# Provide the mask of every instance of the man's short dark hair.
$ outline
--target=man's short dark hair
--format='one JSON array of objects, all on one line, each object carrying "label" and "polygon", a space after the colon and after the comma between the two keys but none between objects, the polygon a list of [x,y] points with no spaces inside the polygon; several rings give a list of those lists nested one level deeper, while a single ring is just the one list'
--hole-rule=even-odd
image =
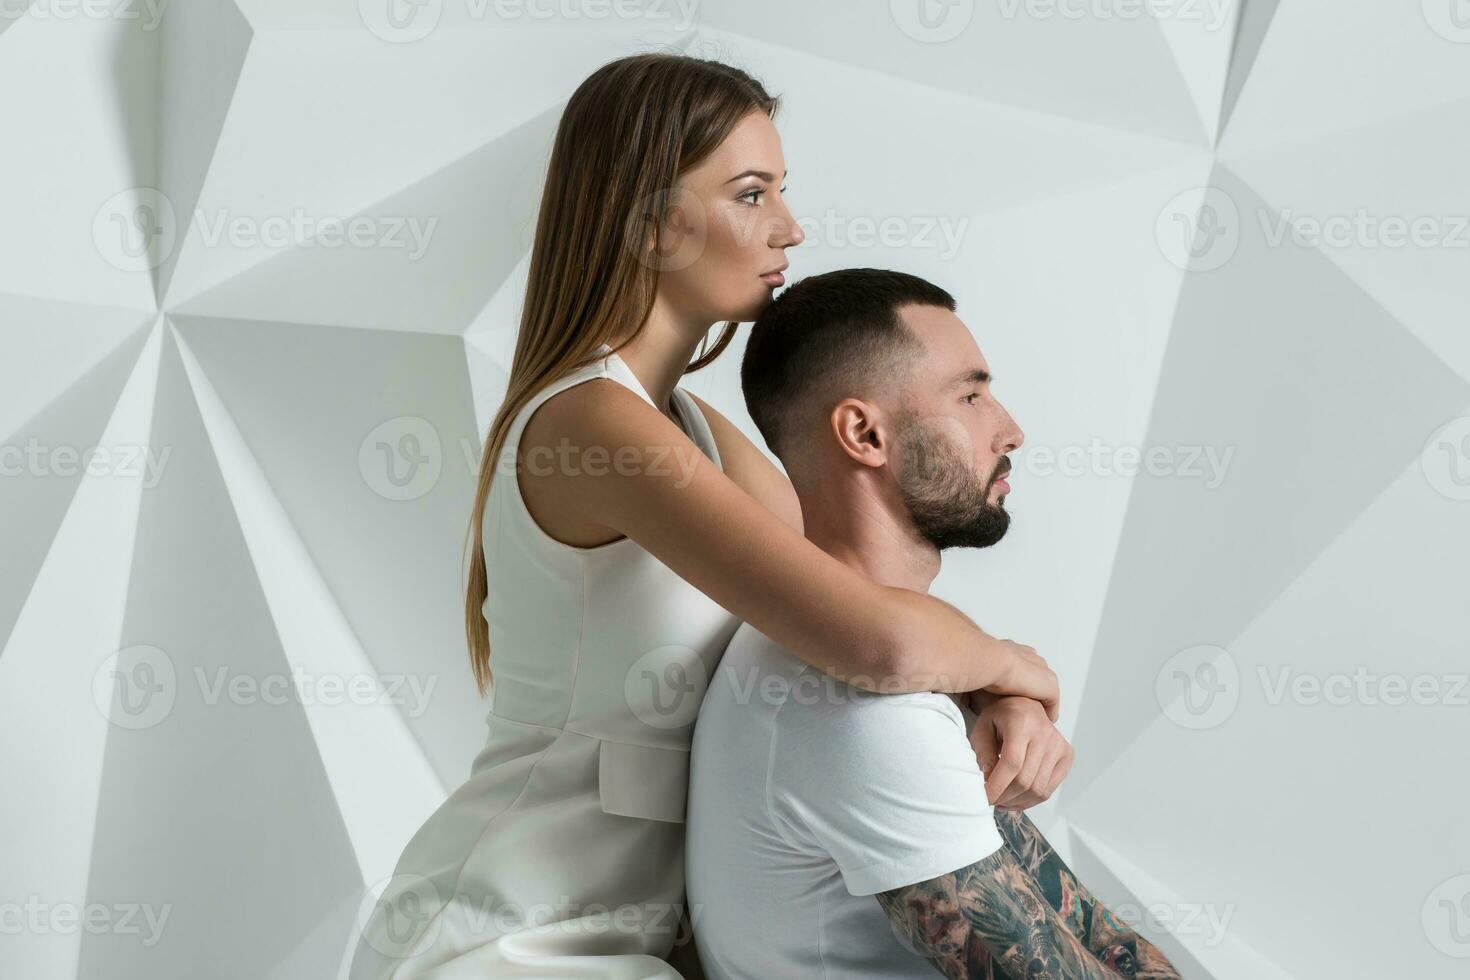
[{"label": "man's short dark hair", "polygon": [[789,464],[790,439],[804,419],[843,398],[869,392],[875,383],[901,380],[922,350],[921,343],[900,318],[899,307],[911,304],[929,305],[955,311],[955,300],[947,291],[919,277],[896,271],[857,267],[811,276],[792,285],[766,307],[752,327],[741,366],[742,386],[748,412],[773,453]]}]

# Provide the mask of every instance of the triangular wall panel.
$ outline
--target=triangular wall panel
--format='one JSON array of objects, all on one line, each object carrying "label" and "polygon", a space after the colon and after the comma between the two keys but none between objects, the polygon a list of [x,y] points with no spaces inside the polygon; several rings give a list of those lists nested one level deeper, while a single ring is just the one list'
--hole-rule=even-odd
[{"label": "triangular wall panel", "polygon": [[[1429,433],[1470,399],[1470,386],[1322,255],[1287,241],[1274,247],[1255,218],[1271,208],[1228,170],[1218,169],[1213,182],[1241,214],[1239,242],[1230,258],[1213,271],[1194,274],[1184,288],[1163,366],[1148,433],[1148,444],[1175,449],[1178,466],[1136,479],[1115,561],[1076,736],[1089,750],[1073,772],[1069,789],[1080,790],[1157,714],[1153,680],[1158,667],[1181,650],[1201,643],[1226,644],[1421,452]],[[1412,390],[1382,379],[1415,378]],[[1207,469],[1216,476],[1197,480],[1190,471]],[[1230,249],[1229,238],[1220,237],[1216,248]]]},{"label": "triangular wall panel", "polygon": [[482,741],[484,705],[475,689],[465,648],[460,570],[480,444],[461,337],[215,319],[179,316],[174,321],[222,401],[378,673],[420,680],[430,703],[399,706],[445,786],[459,785]]},{"label": "triangular wall panel", "polygon": [[[159,380],[153,441],[173,449],[163,479],[143,495],[126,615],[115,668],[126,679],[118,697],[130,710],[116,715],[108,736],[87,887],[87,900],[113,907],[135,902],[162,924],[142,937],[119,930],[84,936],[78,977],[211,975],[223,961],[241,975],[263,975],[277,956],[277,942],[261,942],[261,935],[279,936],[282,949],[306,935],[335,904],[361,889],[360,874],[291,679],[291,673],[176,349],[168,343]],[[328,957],[315,965],[320,975],[336,966]]]}]

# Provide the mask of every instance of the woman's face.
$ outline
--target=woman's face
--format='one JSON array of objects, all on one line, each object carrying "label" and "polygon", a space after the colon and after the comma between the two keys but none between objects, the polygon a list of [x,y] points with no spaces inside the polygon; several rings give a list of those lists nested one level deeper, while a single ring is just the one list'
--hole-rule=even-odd
[{"label": "woman's face", "polygon": [[752,322],[770,301],[773,290],[785,282],[779,271],[786,268],[785,249],[804,240],[804,235],[781,197],[786,168],[776,127],[763,112],[751,111],[712,154],[681,177],[664,231],[664,243],[654,260],[660,269],[659,297],[675,314],[705,325],[720,321]]}]

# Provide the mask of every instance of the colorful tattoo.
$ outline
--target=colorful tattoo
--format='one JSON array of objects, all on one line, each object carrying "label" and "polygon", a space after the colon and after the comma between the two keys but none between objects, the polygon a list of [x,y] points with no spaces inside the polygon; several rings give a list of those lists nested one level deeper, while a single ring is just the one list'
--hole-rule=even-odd
[{"label": "colorful tattoo", "polygon": [[1179,973],[1159,950],[1111,912],[1076,877],[1024,812],[996,810],[994,814],[997,827],[1013,854],[1045,896],[1047,902],[1060,913],[1067,926],[1100,961],[1116,970],[1121,976],[1135,980],[1179,980]]},{"label": "colorful tattoo", "polygon": [[1033,824],[1022,812],[996,811],[995,818],[1007,846],[969,866],[940,877],[878,894],[876,898],[904,938],[946,977],[992,980],[1179,980],[1179,975],[1160,952],[1118,920],[1081,885]]}]

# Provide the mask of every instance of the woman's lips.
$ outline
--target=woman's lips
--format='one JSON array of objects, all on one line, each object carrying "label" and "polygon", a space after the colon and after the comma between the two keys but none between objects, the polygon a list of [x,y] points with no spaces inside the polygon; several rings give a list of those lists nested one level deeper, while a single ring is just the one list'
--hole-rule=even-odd
[{"label": "woman's lips", "polygon": [[764,282],[772,286],[780,286],[784,284],[785,280],[782,272],[777,271],[764,274],[758,277]]}]

